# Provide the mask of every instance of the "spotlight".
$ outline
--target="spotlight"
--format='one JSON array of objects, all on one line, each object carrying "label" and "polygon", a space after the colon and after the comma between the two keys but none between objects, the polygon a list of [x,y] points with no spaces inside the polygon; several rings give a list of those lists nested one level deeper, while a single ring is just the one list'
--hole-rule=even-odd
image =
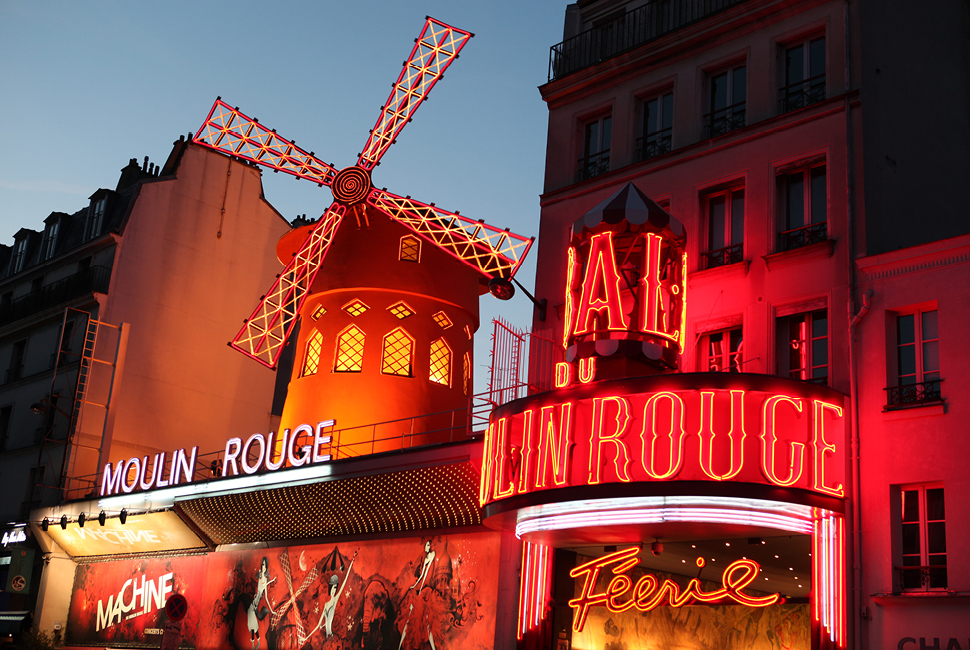
[{"label": "spotlight", "polygon": [[68,522],[68,518],[66,514],[61,516],[60,521],[60,526],[62,530],[66,530]]},{"label": "spotlight", "polygon": [[106,516],[107,518],[105,511],[102,510],[99,514],[98,516],[98,520],[99,524],[103,527],[105,525],[106,521]]},{"label": "spotlight", "polygon": [[127,520],[128,514],[128,513],[127,509],[123,508],[120,513],[119,516],[120,523],[124,526]]},{"label": "spotlight", "polygon": [[511,299],[515,293],[515,288],[509,280],[499,277],[495,277],[488,282],[488,289],[491,294],[497,298],[504,301]]},{"label": "spotlight", "polygon": [[42,519],[41,525],[42,531],[47,532],[49,527],[49,522],[47,518],[46,517]]},{"label": "spotlight", "polygon": [[656,541],[651,544],[651,551],[654,556],[658,556],[663,552],[664,548],[662,542]]},{"label": "spotlight", "polygon": [[80,528],[83,528],[86,520],[86,516],[84,512],[83,512],[79,514],[77,521]]}]

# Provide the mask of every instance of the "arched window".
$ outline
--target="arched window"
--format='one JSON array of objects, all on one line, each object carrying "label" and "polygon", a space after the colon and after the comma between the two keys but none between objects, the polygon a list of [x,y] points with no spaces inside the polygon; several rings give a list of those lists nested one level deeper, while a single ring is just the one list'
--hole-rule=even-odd
[{"label": "arched window", "polygon": [[383,342],[381,372],[385,374],[409,377],[412,376],[412,364],[414,345],[414,339],[402,328],[397,328],[385,336]]},{"label": "arched window", "polygon": [[421,244],[421,240],[413,235],[406,235],[400,239],[399,256],[399,261],[420,262]]},{"label": "arched window", "polygon": [[307,340],[305,350],[305,354],[301,376],[315,375],[318,369],[321,355],[323,338],[322,333],[318,330],[314,330]]},{"label": "arched window", "polygon": [[355,325],[350,325],[337,335],[337,339],[334,363],[334,372],[361,372],[365,337],[364,332]]},{"label": "arched window", "polygon": [[432,342],[430,348],[430,368],[429,379],[433,382],[441,384],[450,387],[451,383],[452,357],[452,351],[444,339],[439,339]]}]

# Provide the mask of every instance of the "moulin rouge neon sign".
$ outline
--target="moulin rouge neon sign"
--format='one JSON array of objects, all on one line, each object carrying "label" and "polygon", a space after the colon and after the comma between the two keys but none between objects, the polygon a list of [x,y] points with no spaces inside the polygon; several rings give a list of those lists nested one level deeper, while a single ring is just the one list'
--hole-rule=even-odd
[{"label": "moulin rouge neon sign", "polygon": [[[634,608],[642,612],[650,611],[661,605],[679,607],[696,602],[712,604],[731,601],[750,607],[767,607],[780,601],[780,594],[776,593],[766,596],[751,596],[741,591],[750,586],[760,572],[760,566],[754,560],[742,559],[731,563],[722,573],[720,588],[705,592],[698,578],[691,578],[684,588],[667,578],[661,582],[654,574],[645,574],[634,583],[632,578],[625,573],[639,564],[639,547],[631,547],[592,560],[576,567],[569,572],[572,578],[584,578],[581,594],[568,602],[574,611],[573,629],[578,632],[583,629],[591,607],[604,606],[616,614]],[[603,591],[595,591],[600,574],[605,568],[610,568],[613,576]],[[705,566],[704,558],[697,558],[696,564],[700,569]]]},{"label": "moulin rouge neon sign", "polygon": [[480,494],[481,505],[521,494],[572,486],[671,480],[736,481],[810,490],[829,497],[844,497],[845,463],[842,394],[802,382],[757,375],[735,376],[694,373],[601,382],[518,400],[494,410],[486,433]]}]

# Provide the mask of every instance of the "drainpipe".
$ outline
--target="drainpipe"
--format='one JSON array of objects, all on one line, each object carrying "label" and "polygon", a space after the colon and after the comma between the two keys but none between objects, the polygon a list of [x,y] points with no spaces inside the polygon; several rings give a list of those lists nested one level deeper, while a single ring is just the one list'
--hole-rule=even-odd
[{"label": "drainpipe", "polygon": [[[860,432],[858,412],[858,380],[855,368],[856,361],[854,340],[856,329],[870,309],[873,292],[870,288],[863,295],[861,308],[850,321],[848,335],[851,413],[851,440],[850,444],[851,462],[851,487],[853,540],[852,545],[853,586],[849,612],[853,627],[854,649],[861,650],[862,626],[861,618],[862,604],[861,526],[860,447]],[[851,316],[852,305],[849,300],[848,311]]]}]

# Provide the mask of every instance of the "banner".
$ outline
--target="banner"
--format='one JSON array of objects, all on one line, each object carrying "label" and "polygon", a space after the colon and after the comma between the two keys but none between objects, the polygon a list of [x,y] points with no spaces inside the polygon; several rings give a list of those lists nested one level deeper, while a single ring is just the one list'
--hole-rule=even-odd
[{"label": "banner", "polygon": [[124,525],[115,517],[107,519],[104,526],[100,526],[96,520],[88,520],[83,528],[75,522],[69,523],[66,529],[61,529],[59,525],[50,525],[47,534],[71,556],[85,556],[142,553],[198,548],[204,548],[206,544],[172,511],[163,511],[154,513],[129,515]]},{"label": "banner", "polygon": [[436,647],[490,647],[494,641],[500,534],[484,533],[271,548],[162,559],[120,560],[79,566],[67,629],[68,644],[96,646],[158,646],[164,629],[164,604],[170,594],[179,592],[188,599],[188,614],[182,622],[182,648],[286,649],[359,648],[367,650],[418,650]]}]

